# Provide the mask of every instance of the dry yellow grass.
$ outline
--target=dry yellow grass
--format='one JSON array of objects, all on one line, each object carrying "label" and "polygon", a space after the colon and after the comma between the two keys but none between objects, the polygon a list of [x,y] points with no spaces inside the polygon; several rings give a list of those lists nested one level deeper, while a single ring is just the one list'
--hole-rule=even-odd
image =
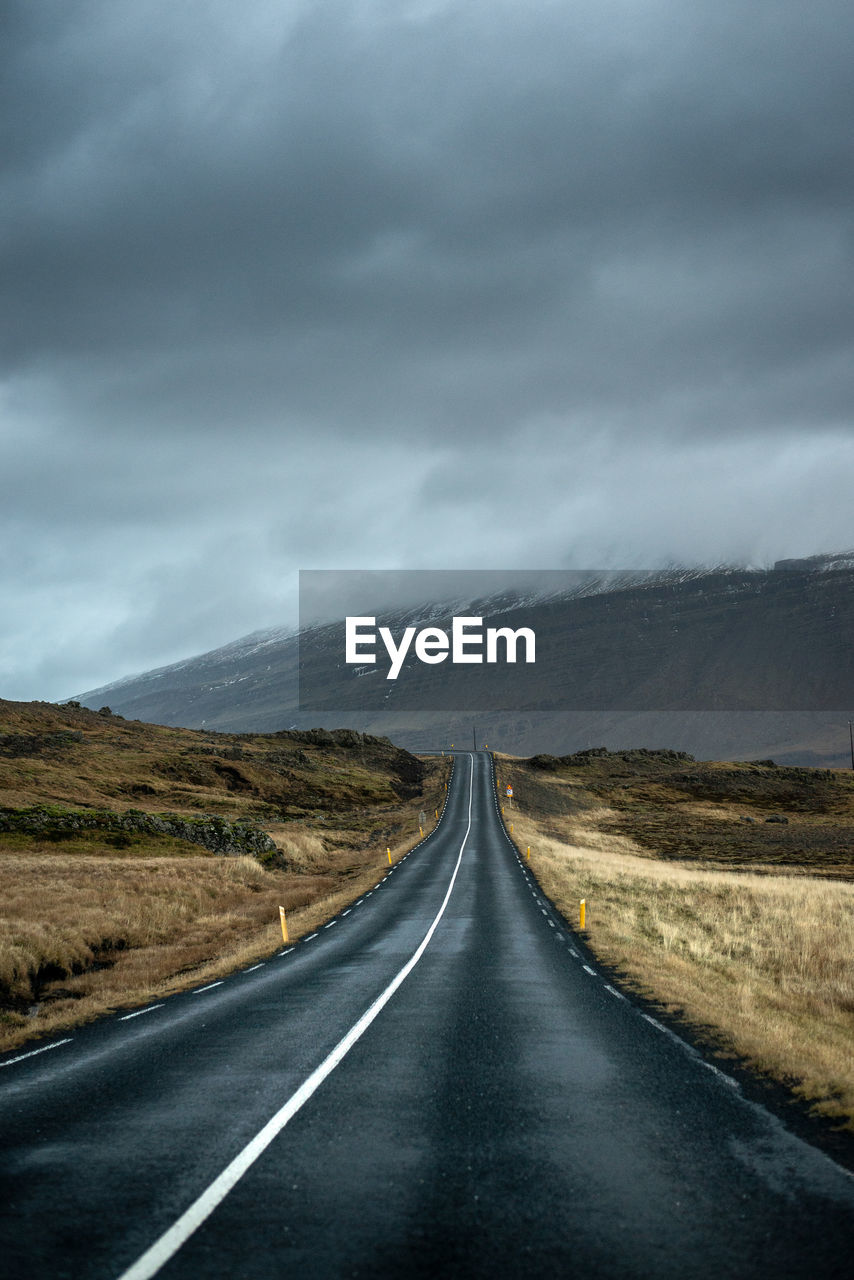
[{"label": "dry yellow grass", "polygon": [[389,842],[395,862],[418,841],[418,813],[439,805],[446,769],[438,765],[429,768],[424,792],[417,800],[384,809],[382,819],[397,836],[355,845],[353,831],[305,821],[269,824],[267,829],[287,859],[288,870],[261,865],[252,858],[169,852],[148,856],[84,844],[29,841],[23,850],[18,836],[0,836],[0,998],[0,1050],[12,1048],[29,1039],[72,1027],[110,1010],[138,1006],[163,995],[220,976],[272,953],[282,942],[278,906],[285,906],[290,937],[294,940],[334,914],[373,884],[388,864],[385,845]]},{"label": "dry yellow grass", "polygon": [[854,1128],[854,884],[815,877],[705,869],[695,863],[658,862],[629,839],[598,829],[611,816],[606,809],[549,821],[549,835],[537,821],[516,809],[513,816],[515,840],[523,853],[531,845],[530,865],[545,892],[575,927],[581,898],[586,899],[586,938],[594,952],[625,975],[632,986],[683,1017],[714,1043],[788,1086],[823,1113],[844,1120],[846,1127]]}]

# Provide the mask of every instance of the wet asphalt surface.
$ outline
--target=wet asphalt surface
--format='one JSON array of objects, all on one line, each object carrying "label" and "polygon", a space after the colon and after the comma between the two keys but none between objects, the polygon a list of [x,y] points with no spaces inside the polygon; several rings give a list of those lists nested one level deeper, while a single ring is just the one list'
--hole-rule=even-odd
[{"label": "wet asphalt surface", "polygon": [[116,1280],[166,1232],[314,1071],[414,955],[447,898],[445,909],[420,960],[347,1053],[196,1231],[154,1273],[167,1278],[262,1277],[849,1277],[854,1269],[854,1178],[741,1093],[739,1087],[619,993],[579,946],[522,866],[500,823],[489,757],[461,753],[439,828],[371,892],[314,936],[206,990],[183,993],[132,1017],[115,1016],[70,1033],[66,1043],[33,1044],[0,1059],[0,1277]]}]

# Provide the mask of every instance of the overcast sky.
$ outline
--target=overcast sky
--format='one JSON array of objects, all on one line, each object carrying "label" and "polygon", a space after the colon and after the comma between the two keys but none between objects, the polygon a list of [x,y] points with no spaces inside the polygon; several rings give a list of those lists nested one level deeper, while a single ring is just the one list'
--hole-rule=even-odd
[{"label": "overcast sky", "polygon": [[854,10],[847,0],[303,0],[238,5],[231,0],[1,0],[0,5],[0,278],[4,292],[0,379],[0,697],[51,700],[211,648],[258,628],[293,622],[299,568],[591,568],[730,561],[756,563],[854,546],[852,187]]}]

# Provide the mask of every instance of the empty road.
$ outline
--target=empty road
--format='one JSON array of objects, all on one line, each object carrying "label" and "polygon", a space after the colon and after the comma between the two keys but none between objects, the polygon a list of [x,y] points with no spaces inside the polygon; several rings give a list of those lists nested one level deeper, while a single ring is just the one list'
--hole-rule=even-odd
[{"label": "empty road", "polygon": [[503,831],[488,755],[459,754],[443,817],[436,831],[368,894],[315,934],[228,979],[0,1057],[0,1274],[7,1280],[115,1280],[292,1277],[822,1277],[850,1275],[854,1244],[854,1178],[799,1138],[608,983],[537,889]]}]

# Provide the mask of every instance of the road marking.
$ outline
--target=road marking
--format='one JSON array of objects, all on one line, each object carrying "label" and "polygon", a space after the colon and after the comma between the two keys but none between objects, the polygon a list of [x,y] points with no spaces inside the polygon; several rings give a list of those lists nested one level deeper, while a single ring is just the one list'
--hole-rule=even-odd
[{"label": "road marking", "polygon": [[468,824],[444,900],[418,948],[391,982],[324,1060],[281,1108],[168,1230],[120,1276],[118,1280],[150,1280],[175,1254],[189,1238],[206,1220],[230,1191],[358,1041],[409,975],[422,957],[445,912],[453,890],[471,828],[473,789],[473,755],[471,761]]},{"label": "road marking", "polygon": [[351,909],[353,908],[349,908],[342,913],[342,918],[347,915],[350,914]]},{"label": "road marking", "polygon": [[315,932],[303,939],[304,943],[315,938],[319,935]]},{"label": "road marking", "polygon": [[738,1082],[734,1079],[726,1074],[713,1064],[706,1061],[701,1058],[699,1060],[702,1066],[713,1072],[717,1076],[728,1085],[736,1089],[740,1088]]},{"label": "road marking", "polygon": [[334,926],[337,922],[336,920],[333,920],[324,926],[325,929],[327,929]]},{"label": "road marking", "polygon": [[737,1090],[741,1089],[739,1083],[711,1063],[707,1062],[694,1047],[668,1028],[646,1013],[641,1013],[641,1017],[658,1030],[663,1033],[704,1067],[712,1072],[728,1085]]},{"label": "road marking", "polygon": [[550,926],[550,927],[554,928],[556,927],[553,920],[549,919],[548,918],[548,922]]},{"label": "road marking", "polygon": [[203,993],[223,984],[224,980],[217,981],[197,989],[194,989],[192,993],[195,994]]},{"label": "road marking", "polygon": [[283,951],[284,952],[279,953],[280,957],[291,953],[295,948],[292,946]]},{"label": "road marking", "polygon": [[579,958],[579,954],[576,949],[570,946],[569,948],[570,954],[574,956],[575,958]]},{"label": "road marking", "polygon": [[0,1067],[7,1067],[26,1059],[57,1048],[65,1044],[70,1043],[72,1038],[67,1038],[31,1051],[30,1051],[0,1064]]},{"label": "road marking", "polygon": [[597,976],[595,971],[587,965],[585,964],[581,967],[583,967],[585,971],[592,976]]},{"label": "road marking", "polygon": [[622,1000],[626,1000],[626,996],[622,993],[609,984],[605,983],[605,988],[608,992],[617,998]]},{"label": "road marking", "polygon": [[138,1017],[160,1008],[163,1007],[162,1002],[120,1017],[119,1020],[123,1021]]},{"label": "road marking", "polygon": [[691,1053],[695,1055],[696,1051],[690,1045],[675,1033],[652,1017],[645,1013],[641,1013],[642,1018],[667,1036],[677,1044]]},{"label": "road marking", "polygon": [[264,962],[262,962],[250,967],[246,969],[245,972],[252,972],[260,968],[260,967],[264,967]]}]

